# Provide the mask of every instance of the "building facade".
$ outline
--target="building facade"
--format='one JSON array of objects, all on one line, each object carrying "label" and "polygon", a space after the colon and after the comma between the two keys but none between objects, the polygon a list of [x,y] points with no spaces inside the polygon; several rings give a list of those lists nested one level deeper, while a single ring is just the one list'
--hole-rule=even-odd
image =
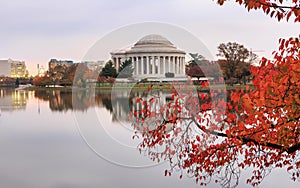
[{"label": "building facade", "polygon": [[0,76],[3,77],[11,77],[15,78],[20,77],[26,77],[28,76],[28,72],[26,68],[26,65],[24,61],[17,61],[9,59],[7,60],[0,60]]},{"label": "building facade", "polygon": [[185,52],[176,48],[170,41],[161,35],[152,34],[146,36],[142,38],[129,49],[127,50],[119,50],[111,53],[111,57],[115,67],[118,72],[121,63],[127,60],[131,60],[134,70],[133,77],[138,79],[149,78],[156,78],[162,79],[166,77],[166,73],[173,73],[175,78],[178,77],[185,77]]},{"label": "building facade", "polygon": [[11,75],[11,64],[9,60],[0,60],[0,77],[10,77]]},{"label": "building facade", "polygon": [[17,78],[18,77],[26,77],[28,76],[28,72],[26,68],[25,62],[23,61],[15,61],[10,65],[12,65],[11,68],[11,77]]}]

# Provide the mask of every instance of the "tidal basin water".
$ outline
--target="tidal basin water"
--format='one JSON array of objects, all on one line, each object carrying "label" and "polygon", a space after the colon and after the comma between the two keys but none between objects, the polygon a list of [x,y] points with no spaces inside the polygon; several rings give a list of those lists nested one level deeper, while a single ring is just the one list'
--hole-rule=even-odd
[{"label": "tidal basin water", "polygon": [[[71,91],[51,90],[24,91],[8,89],[0,89],[0,150],[1,154],[0,161],[0,187],[15,188],[73,188],[80,187],[96,188],[141,187],[145,188],[162,187],[182,188],[187,187],[199,187],[193,179],[184,177],[181,181],[176,173],[170,177],[164,177],[164,170],[168,168],[168,164],[152,162],[145,156],[140,154],[136,148],[138,142],[132,140],[133,132],[126,118],[126,109],[122,109],[122,103],[128,94],[121,91],[113,95],[105,91],[79,91],[73,94]],[[285,170],[274,170],[259,187],[298,187],[299,183],[292,182]],[[246,171],[242,176],[239,187],[249,187],[245,182]],[[218,187],[217,184],[212,183],[207,187]]]}]

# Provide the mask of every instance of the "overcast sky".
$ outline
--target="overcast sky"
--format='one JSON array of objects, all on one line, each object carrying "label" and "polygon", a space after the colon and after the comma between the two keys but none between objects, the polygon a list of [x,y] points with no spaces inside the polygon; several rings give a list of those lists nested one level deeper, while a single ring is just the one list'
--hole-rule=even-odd
[{"label": "overcast sky", "polygon": [[53,0],[49,1],[41,0],[1,0],[0,5],[1,9],[0,14],[0,59],[5,59],[9,58],[19,60],[25,60],[32,74],[36,74],[36,64],[40,64],[46,66],[51,58],[64,59],[70,59],[76,61],[80,61],[94,44],[104,36],[117,29],[132,24],[147,22],[157,22],[175,25],[188,31],[202,41],[214,57],[217,52],[217,46],[222,42],[234,41],[242,44],[254,51],[258,50],[263,51],[256,54],[271,57],[271,52],[277,48],[278,38],[283,37],[298,36],[300,28],[298,24],[284,22],[278,23],[276,20],[264,15],[261,10],[248,12],[246,9],[233,2],[226,3],[224,6],[218,6],[215,1],[209,0],[154,0],[150,1],[134,0],[125,0],[121,1],[113,0],[78,0],[74,1],[68,0],[63,1],[59,0]]}]

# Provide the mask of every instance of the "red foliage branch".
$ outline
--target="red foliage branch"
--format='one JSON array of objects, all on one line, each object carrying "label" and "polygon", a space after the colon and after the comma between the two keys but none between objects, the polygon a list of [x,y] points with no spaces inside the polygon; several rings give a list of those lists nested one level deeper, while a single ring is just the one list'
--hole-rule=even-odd
[{"label": "red foliage branch", "polygon": [[[235,1],[241,5],[244,5],[248,10],[249,11],[253,9],[255,10],[260,9],[262,9],[264,13],[272,17],[274,16],[279,21],[285,18],[286,18],[287,22],[293,14],[295,18],[293,22],[300,22],[300,4],[298,0],[291,0],[287,2],[282,0],[237,0]],[[226,0],[218,0],[218,4],[223,5]]]}]

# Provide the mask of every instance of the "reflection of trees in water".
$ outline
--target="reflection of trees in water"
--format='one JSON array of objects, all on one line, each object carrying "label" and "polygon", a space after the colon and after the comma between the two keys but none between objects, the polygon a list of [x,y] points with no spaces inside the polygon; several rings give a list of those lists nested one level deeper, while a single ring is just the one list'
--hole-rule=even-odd
[{"label": "reflection of trees in water", "polygon": [[84,111],[91,107],[98,106],[103,107],[112,113],[113,113],[112,99],[119,102],[115,103],[120,107],[125,110],[126,109],[123,104],[125,99],[122,93],[112,96],[110,91],[105,91],[83,90],[74,91],[68,90],[57,90],[39,90],[35,91],[35,97],[41,100],[45,101],[49,101],[49,106],[51,110],[56,111],[60,111],[75,110]]},{"label": "reflection of trees in water", "polygon": [[128,117],[129,117],[130,113],[133,109],[132,110],[133,103],[131,100],[130,96],[126,95],[126,97],[121,95],[122,96],[115,96],[113,99],[112,106],[113,110],[111,111],[113,116],[113,121],[119,121],[117,120],[127,121]]},{"label": "reflection of trees in water", "polygon": [[[58,90],[39,90],[35,91],[35,97],[45,101],[49,101],[49,106],[52,111],[66,111],[71,110],[86,111],[88,108],[97,106],[102,107],[109,111],[111,113],[113,121],[120,121],[118,120],[126,121],[128,118],[131,112],[137,109],[142,109],[141,103],[136,103],[135,99],[140,97],[145,98],[150,98],[154,95],[160,97],[160,102],[151,107],[159,109],[159,105],[167,103],[172,101],[171,96],[167,91],[159,90],[150,93],[142,91],[136,91],[126,92],[122,90],[112,93],[111,91],[91,90],[80,90],[76,91],[66,90]],[[207,99],[203,99],[203,102]]]},{"label": "reflection of trees in water", "polygon": [[78,91],[76,92],[60,90],[38,90],[36,91],[35,92],[35,97],[42,100],[47,101],[49,101],[49,106],[51,110],[56,111],[79,110],[82,111],[86,110],[90,107],[97,105],[97,101],[93,93],[87,90]]},{"label": "reflection of trees in water", "polygon": [[68,92],[63,92],[55,91],[53,96],[54,97],[50,98],[49,106],[50,104],[50,109],[54,109],[54,108],[58,110],[58,111],[62,111],[70,109],[73,109],[72,100],[72,94]]},{"label": "reflection of trees in water", "polygon": [[76,91],[72,93],[73,110],[77,110],[84,111],[91,107],[98,106],[95,99],[96,97],[93,91],[91,90],[85,90],[81,91]]},{"label": "reflection of trees in water", "polygon": [[111,104],[111,99],[109,98],[102,98],[102,103],[105,108],[109,111],[112,112],[113,111],[112,102]]},{"label": "reflection of trees in water", "polygon": [[52,90],[36,90],[35,93],[35,97],[41,100],[45,101],[49,101],[49,106],[51,110],[56,111],[62,111],[73,110],[72,98],[72,94],[70,91]]}]

